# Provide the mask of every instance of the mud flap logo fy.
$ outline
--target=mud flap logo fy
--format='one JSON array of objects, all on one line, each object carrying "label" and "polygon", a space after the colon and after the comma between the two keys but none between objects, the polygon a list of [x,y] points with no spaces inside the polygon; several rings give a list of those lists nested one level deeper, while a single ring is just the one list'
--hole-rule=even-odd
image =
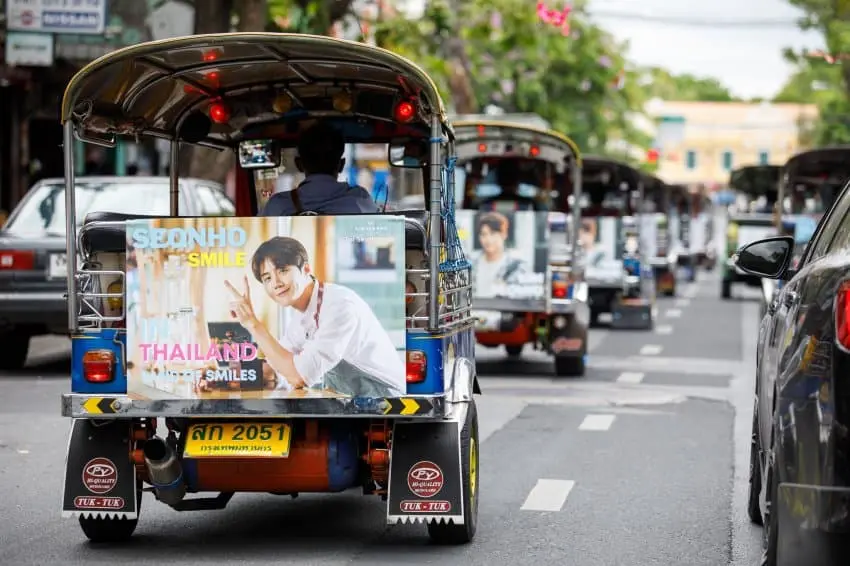
[{"label": "mud flap logo fy", "polygon": [[92,493],[102,495],[110,492],[117,484],[118,476],[117,469],[111,460],[100,457],[91,460],[84,466],[82,476],[83,485]]},{"label": "mud flap logo fy", "polygon": [[435,463],[428,461],[421,461],[413,465],[408,474],[408,486],[411,492],[419,497],[428,498],[435,496],[442,490],[444,483],[444,477],[442,471]]}]

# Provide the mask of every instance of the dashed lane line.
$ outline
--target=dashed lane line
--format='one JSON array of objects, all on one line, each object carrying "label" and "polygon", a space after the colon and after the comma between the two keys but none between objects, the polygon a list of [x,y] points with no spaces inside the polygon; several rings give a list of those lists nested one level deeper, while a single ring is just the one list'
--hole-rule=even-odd
[{"label": "dashed lane line", "polygon": [[591,414],[586,416],[580,425],[578,430],[587,431],[606,431],[610,429],[616,417],[610,414]]},{"label": "dashed lane line", "polygon": [[531,511],[557,512],[562,509],[570,492],[576,483],[572,480],[548,479],[538,479],[537,482],[530,492],[520,510]]},{"label": "dashed lane line", "polygon": [[669,318],[680,318],[682,313],[680,309],[668,309],[665,314]]},{"label": "dashed lane line", "polygon": [[623,372],[617,377],[616,381],[619,383],[629,383],[634,384],[641,383],[646,374],[639,372]]},{"label": "dashed lane line", "polygon": [[644,345],[641,349],[639,354],[643,356],[656,355],[660,354],[662,351],[662,346],[649,344],[650,345]]},{"label": "dashed lane line", "polygon": [[690,305],[690,300],[687,298],[683,298],[681,299],[677,299],[675,303],[675,306],[680,307],[686,307]]},{"label": "dashed lane line", "polygon": [[660,325],[655,327],[655,333],[659,335],[671,335],[673,332],[673,327],[670,325]]}]

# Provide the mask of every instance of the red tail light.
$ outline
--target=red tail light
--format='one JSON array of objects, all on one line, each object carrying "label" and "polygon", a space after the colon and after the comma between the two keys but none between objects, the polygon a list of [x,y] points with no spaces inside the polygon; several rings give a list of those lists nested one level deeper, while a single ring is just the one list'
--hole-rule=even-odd
[{"label": "red tail light", "polygon": [[35,262],[35,255],[34,251],[28,250],[2,250],[0,253],[0,270],[33,270]]},{"label": "red tail light", "polygon": [[84,354],[82,362],[84,378],[91,383],[103,383],[111,381],[114,377],[115,357],[111,351],[107,350],[90,350]]},{"label": "red tail light", "polygon": [[407,383],[420,383],[426,380],[427,370],[426,357],[424,352],[418,351],[407,351],[406,378]]},{"label": "red tail light", "polygon": [[559,299],[563,299],[567,297],[568,285],[563,283],[553,283],[553,297]]}]

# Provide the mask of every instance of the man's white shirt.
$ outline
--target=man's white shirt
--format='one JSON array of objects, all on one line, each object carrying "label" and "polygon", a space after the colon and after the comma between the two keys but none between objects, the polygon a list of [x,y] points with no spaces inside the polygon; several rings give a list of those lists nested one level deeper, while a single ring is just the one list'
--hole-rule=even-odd
[{"label": "man's white shirt", "polygon": [[[317,331],[315,317],[318,305],[318,281],[314,286],[309,304],[303,313],[294,309],[290,311],[292,315],[280,343],[286,349],[294,354],[294,366],[309,388],[321,382],[325,373],[333,368],[343,360],[389,386],[393,394],[402,395],[406,394],[406,371],[405,364],[389,336],[368,305],[357,293],[346,287],[331,283],[325,283]],[[278,388],[291,389],[286,379],[280,379]]]}]

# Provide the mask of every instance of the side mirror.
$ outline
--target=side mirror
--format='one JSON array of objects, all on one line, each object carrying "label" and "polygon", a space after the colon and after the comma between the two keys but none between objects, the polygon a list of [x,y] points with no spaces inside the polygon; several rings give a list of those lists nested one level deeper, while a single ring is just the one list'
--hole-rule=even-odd
[{"label": "side mirror", "polygon": [[395,167],[406,168],[420,168],[428,162],[429,143],[417,140],[403,143],[393,143],[389,144],[388,153],[388,160],[391,165]]},{"label": "side mirror", "polygon": [[759,240],[748,244],[739,249],[733,256],[732,260],[734,265],[749,274],[772,279],[779,279],[789,266],[794,246],[794,238],[787,236],[779,236]]},{"label": "side mirror", "polygon": [[247,169],[262,169],[275,168],[280,165],[281,155],[273,140],[251,140],[240,142],[238,151],[239,155],[239,161],[242,168]]}]

